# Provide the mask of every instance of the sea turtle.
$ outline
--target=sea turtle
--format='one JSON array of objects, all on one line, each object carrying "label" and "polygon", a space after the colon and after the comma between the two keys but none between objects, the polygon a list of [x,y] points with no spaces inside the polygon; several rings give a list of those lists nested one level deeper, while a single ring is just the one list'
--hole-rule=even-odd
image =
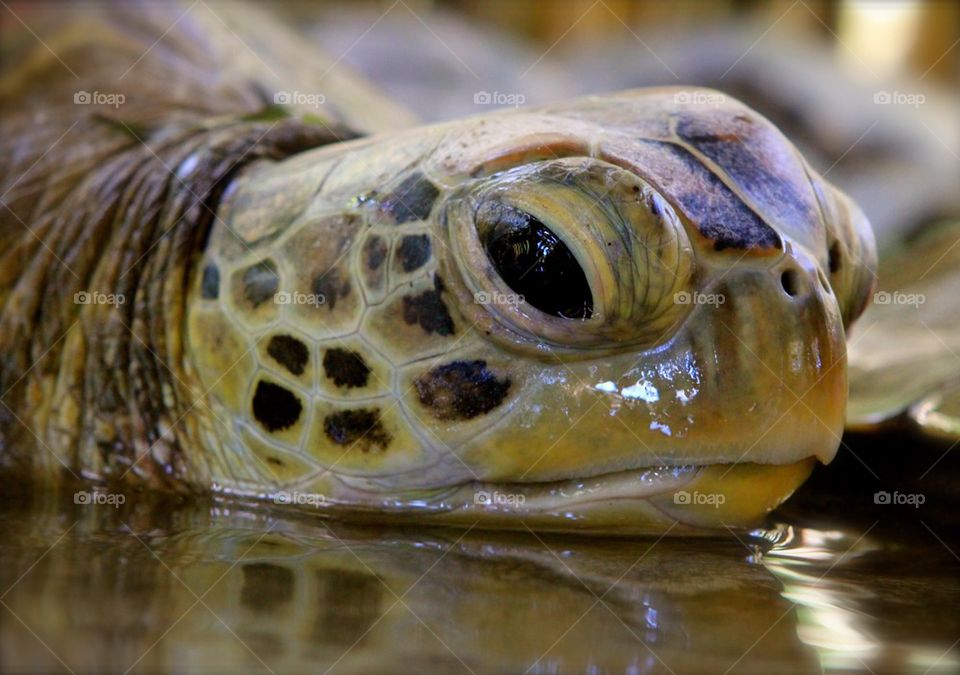
[{"label": "sea turtle", "polygon": [[251,8],[211,9],[204,5],[183,15],[159,43],[150,44],[171,19],[167,6],[119,11],[50,36],[0,82],[0,96],[18,103],[3,112],[0,289],[0,418],[4,463],[50,476],[65,474],[186,491],[212,490],[381,519],[413,517],[429,523],[626,533],[747,525],[777,505],[838,448],[847,397],[845,333],[873,295],[875,248],[869,224],[856,204],[813,171],[786,138],[750,108],[714,90],[676,88],[635,90],[407,129],[372,92],[348,80],[324,80],[323,63],[308,46]]}]

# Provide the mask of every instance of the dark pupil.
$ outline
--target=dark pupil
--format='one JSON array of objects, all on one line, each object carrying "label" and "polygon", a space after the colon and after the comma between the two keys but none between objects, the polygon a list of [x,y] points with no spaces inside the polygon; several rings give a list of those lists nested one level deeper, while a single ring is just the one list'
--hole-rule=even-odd
[{"label": "dark pupil", "polygon": [[534,307],[546,313],[565,318],[580,319],[591,318],[593,311],[592,295],[583,270],[566,245],[545,225],[530,214],[499,204],[487,204],[478,216],[482,242],[496,270],[508,285]]}]

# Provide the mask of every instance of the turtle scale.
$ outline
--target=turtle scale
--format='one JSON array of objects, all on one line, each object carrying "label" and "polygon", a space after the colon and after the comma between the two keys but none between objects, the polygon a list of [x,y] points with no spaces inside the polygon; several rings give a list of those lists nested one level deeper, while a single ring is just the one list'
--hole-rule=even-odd
[{"label": "turtle scale", "polygon": [[[233,418],[245,438],[256,428],[257,457],[262,460],[270,456],[269,448],[299,459],[276,473],[290,485],[307,478],[317,465],[358,477],[432,464],[455,443],[493,423],[511,410],[506,404],[497,414],[468,425],[454,424],[455,430],[429,423],[430,409],[415,398],[416,387],[409,374],[422,374],[445,362],[489,357],[465,326],[450,295],[445,293],[437,254],[447,246],[422,219],[445,192],[410,162],[409,153],[394,153],[401,164],[397,179],[385,180],[383,189],[367,190],[369,176],[351,166],[370,166],[364,157],[325,162],[325,167],[338,167],[335,175],[326,168],[304,171],[297,182],[320,181],[315,190],[292,190],[294,205],[283,205],[284,228],[273,227],[271,210],[245,209],[257,194],[274,188],[273,180],[251,181],[250,189],[227,195],[222,208],[224,227],[215,230],[199,267],[214,270],[232,286],[228,294],[203,293],[204,275],[200,275],[200,292],[190,309],[214,325],[230,325],[231,351],[251,354],[235,366],[245,374],[223,379],[229,390],[243,380],[244,395],[224,390],[211,374],[204,377],[223,406],[222,418]],[[303,408],[292,425],[272,429],[256,417],[254,407],[258,386],[283,387]],[[266,307],[248,301],[252,292],[243,283],[266,269],[275,271],[277,282]],[[299,374],[282,362],[293,358],[291,354],[271,355],[269,345],[279,337],[301,346],[307,362]],[[251,179],[263,176],[258,167],[250,167]],[[418,202],[408,206],[402,199],[409,194]],[[354,187],[343,178],[352,175],[358,180]],[[358,370],[365,371],[362,385],[356,379]]]}]

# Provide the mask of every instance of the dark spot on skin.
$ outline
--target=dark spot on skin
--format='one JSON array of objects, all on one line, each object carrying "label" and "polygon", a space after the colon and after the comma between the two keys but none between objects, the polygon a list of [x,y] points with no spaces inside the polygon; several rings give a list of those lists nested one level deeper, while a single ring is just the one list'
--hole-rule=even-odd
[{"label": "dark spot on skin", "polygon": [[287,389],[279,385],[263,381],[259,381],[252,403],[254,417],[269,431],[277,431],[289,428],[295,424],[299,418],[302,411],[302,405],[296,396]]},{"label": "dark spot on skin", "polygon": [[315,277],[312,283],[312,294],[323,297],[323,302],[318,307],[326,306],[332,311],[336,305],[338,297],[346,297],[350,291],[350,284],[348,280],[342,279],[338,269],[331,269]]},{"label": "dark spot on skin", "polygon": [[426,291],[414,296],[403,296],[403,317],[405,322],[410,325],[418,324],[428,334],[434,333],[445,336],[454,334],[454,324],[447,307],[443,301],[441,295],[443,288],[443,283],[439,276],[435,276],[435,289]]},{"label": "dark spot on skin", "polygon": [[364,249],[364,255],[367,267],[372,270],[376,270],[380,268],[386,258],[387,252],[387,247],[382,237],[376,236],[372,236],[365,242]]},{"label": "dark spot on skin", "polygon": [[283,462],[275,457],[267,457],[266,461],[271,464],[273,465],[282,467],[285,466],[284,462]]},{"label": "dark spot on skin", "polygon": [[391,440],[381,421],[379,409],[358,409],[356,410],[346,410],[327,415],[324,421],[324,431],[328,438],[333,442],[339,445],[357,446],[362,452],[367,453],[377,450],[381,451],[386,450]]},{"label": "dark spot on skin", "polygon": [[409,221],[426,219],[429,215],[434,202],[439,194],[437,187],[430,182],[422,173],[416,172],[409,176],[400,183],[393,192],[381,199],[380,204],[381,210],[391,215],[398,225]]},{"label": "dark spot on skin", "polygon": [[511,382],[510,378],[498,379],[486,366],[486,362],[482,360],[458,361],[436,367],[418,377],[415,382],[420,402],[431,410],[432,414],[440,420],[461,420],[470,419],[488,412],[501,404],[510,388]]},{"label": "dark spot on skin", "polygon": [[829,248],[828,257],[828,264],[830,273],[833,274],[837,273],[841,268],[841,254],[839,241],[834,241]]},{"label": "dark spot on skin", "polygon": [[243,581],[240,598],[242,606],[261,611],[271,611],[287,603],[293,598],[295,578],[293,573],[290,569],[271,563],[245,563],[242,568],[243,572]]},{"label": "dark spot on skin", "polygon": [[219,296],[219,290],[220,276],[218,267],[211,263],[204,267],[202,275],[201,286],[201,294],[203,299],[217,299]]},{"label": "dark spot on skin", "polygon": [[696,225],[701,234],[714,242],[714,249],[718,251],[730,248],[739,249],[780,249],[782,245],[778,233],[755,213],[714,174],[706,169],[695,156],[679,146],[665,144],[661,147],[671,155],[671,163],[678,161],[703,184],[703,188],[695,190],[681,189],[676,192],[675,197],[680,207]]},{"label": "dark spot on skin", "polygon": [[277,293],[279,278],[275,264],[272,260],[265,260],[249,267],[243,274],[244,293],[247,300],[255,307],[272,298]]},{"label": "dark spot on skin", "polygon": [[410,272],[419,268],[429,260],[431,255],[431,242],[429,236],[425,235],[409,235],[404,237],[396,251],[396,258],[405,272]]},{"label": "dark spot on skin", "polygon": [[295,375],[302,375],[309,360],[309,350],[303,342],[289,335],[275,335],[270,340],[267,347],[267,353],[275,360]]},{"label": "dark spot on skin", "polygon": [[763,131],[728,118],[719,123],[722,130],[718,133],[714,126],[715,122],[694,116],[683,116],[677,122],[677,133],[680,137],[722,169],[753,200],[760,212],[768,218],[784,217],[790,223],[815,223],[816,202],[810,190],[795,184],[789,178],[789,173],[781,174],[780,170],[789,171],[788,166],[778,167],[771,164],[770,154],[765,148]]},{"label": "dark spot on skin", "polygon": [[327,377],[333,380],[336,385],[353,388],[366,386],[370,370],[361,355],[356,352],[343,349],[336,348],[327,350],[323,360],[323,366]]}]

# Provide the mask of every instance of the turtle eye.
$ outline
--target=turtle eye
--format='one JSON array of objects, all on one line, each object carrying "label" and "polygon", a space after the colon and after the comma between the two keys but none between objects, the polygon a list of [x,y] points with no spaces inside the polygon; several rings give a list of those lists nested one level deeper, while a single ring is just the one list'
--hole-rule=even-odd
[{"label": "turtle eye", "polygon": [[477,223],[481,242],[496,271],[511,289],[523,296],[525,301],[540,311],[562,318],[587,320],[593,316],[593,300],[591,290],[582,267],[565,243],[547,226],[531,214],[496,201],[486,203],[477,214]]}]

